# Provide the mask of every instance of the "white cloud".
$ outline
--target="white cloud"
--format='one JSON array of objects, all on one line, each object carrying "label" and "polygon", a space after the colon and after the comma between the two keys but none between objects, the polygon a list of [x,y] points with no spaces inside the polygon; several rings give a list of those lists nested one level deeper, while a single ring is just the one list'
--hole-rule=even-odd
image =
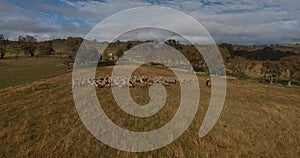
[{"label": "white cloud", "polygon": [[73,20],[72,24],[77,27],[81,26],[80,25],[78,22],[74,22]]},{"label": "white cloud", "polygon": [[[298,0],[209,0],[195,1],[197,0],[185,1],[176,0],[174,1],[159,1],[151,2],[140,0],[121,0],[117,1],[111,0],[107,0],[102,2],[91,0],[85,1],[81,0],[77,1],[65,0],[60,1],[65,5],[42,4],[38,4],[37,10],[52,14],[42,18],[34,15],[29,11],[23,8],[17,7],[3,1],[0,2],[0,15],[6,18],[0,19],[0,29],[15,34],[21,32],[29,32],[39,34],[43,40],[43,34],[52,34],[48,37],[65,37],[70,35],[77,36],[77,35],[84,36],[94,23],[96,24],[107,17],[122,10],[135,7],[156,5],[168,7],[182,11],[198,20],[202,24],[203,24],[218,42],[229,42],[249,44],[252,43],[258,44],[263,42],[268,43],[287,43],[300,42],[295,35],[300,32],[299,22],[300,20],[300,4]],[[54,13],[69,20],[71,26],[59,24],[57,24]],[[194,28],[193,26],[183,25],[179,21],[176,27],[187,31]],[[111,26],[107,33],[119,28],[124,22],[120,21],[120,23]],[[83,25],[79,20],[88,25]],[[177,20],[172,18],[169,20]]]},{"label": "white cloud", "polygon": [[[225,0],[211,0],[202,2],[196,1],[161,1],[155,5],[170,7],[184,12],[197,19],[200,23],[204,25],[217,41],[228,42],[238,42],[245,43],[252,42],[257,43],[269,41],[273,43],[275,38],[278,43],[288,43],[293,41],[289,41],[285,34],[291,32],[299,31],[299,3],[293,0],[289,1],[285,1],[281,0],[277,1],[273,0],[254,0],[250,1],[240,0],[235,1]],[[106,17],[121,10],[139,6],[147,6],[152,5],[151,3],[138,0],[126,0],[118,1],[108,0],[104,2],[86,1],[73,2],[66,0],[62,1],[72,7],[76,8],[81,12],[87,12],[95,14],[102,18]],[[180,25],[180,21],[177,27],[188,26],[186,25]],[[191,28],[180,28],[183,29],[192,29],[192,25]],[[112,32],[115,29],[111,29]]]}]

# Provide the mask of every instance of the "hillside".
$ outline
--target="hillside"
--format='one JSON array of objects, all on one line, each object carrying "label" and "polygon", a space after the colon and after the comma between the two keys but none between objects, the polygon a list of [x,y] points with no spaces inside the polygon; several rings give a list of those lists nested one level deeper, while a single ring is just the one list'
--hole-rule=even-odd
[{"label": "hillside", "polygon": [[21,57],[23,58],[16,58],[18,59],[13,58],[9,59],[1,60],[0,65],[0,71],[1,69],[0,78],[0,89],[15,85],[22,84],[48,78],[54,76],[61,74],[66,72],[66,69],[59,59],[47,57],[48,58],[25,58]]},{"label": "hillside", "polygon": [[[212,131],[203,138],[198,138],[198,131],[207,107],[210,96],[210,89],[204,86],[206,77],[198,76],[201,84],[201,97],[199,109],[196,116],[189,129],[179,138],[174,142],[165,147],[154,151],[143,153],[132,153],[120,151],[103,144],[91,135],[85,127],[78,116],[73,101],[71,87],[71,72],[51,78],[0,90],[0,134],[0,157],[75,157],[173,157],[297,157],[300,153],[300,112],[299,87],[272,86],[249,81],[228,79],[227,94],[224,108],[220,118]],[[114,122],[127,128],[135,128],[139,130],[145,130],[145,123],[149,123],[147,127],[153,128],[161,126],[172,117],[178,106],[167,104],[158,115],[144,120],[139,119],[128,116],[117,108],[111,98],[106,98],[101,101],[107,103],[103,108]],[[146,70],[141,68],[135,73],[142,74],[160,75],[164,74],[171,75],[170,72],[165,72],[161,69],[152,68]],[[99,68],[98,76],[105,76],[111,71],[111,67]],[[171,99],[178,99],[174,96],[178,87],[167,87]],[[131,93],[141,93],[147,95],[147,88],[135,88]],[[103,93],[110,93],[109,88],[97,89],[99,99]],[[136,102],[144,104],[148,99],[136,97]]]}]

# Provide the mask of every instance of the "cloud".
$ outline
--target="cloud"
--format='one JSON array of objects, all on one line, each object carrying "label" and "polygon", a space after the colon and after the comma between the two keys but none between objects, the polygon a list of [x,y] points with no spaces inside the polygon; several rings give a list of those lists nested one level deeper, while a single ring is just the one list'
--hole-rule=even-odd
[{"label": "cloud", "polygon": [[25,34],[41,34],[49,32],[55,32],[59,30],[59,26],[58,26],[54,24],[48,19],[43,19],[32,12],[23,8],[13,5],[4,1],[0,1],[0,11],[1,9],[0,16],[3,17],[0,21],[0,30],[4,32],[10,39],[16,39],[18,35]]},{"label": "cloud", "polygon": [[36,20],[22,19],[10,19],[12,20],[7,20],[3,22],[0,23],[0,29],[3,30],[13,30],[23,32],[39,33],[48,32],[52,32],[56,30],[56,28],[46,27],[48,26],[41,26],[43,25],[40,21]]},{"label": "cloud", "polygon": [[[217,42],[223,42],[243,44],[258,44],[281,43],[293,43],[300,42],[298,36],[300,29],[299,25],[300,3],[296,0],[234,0],[204,0],[198,1],[194,0],[186,1],[177,0],[173,1],[165,0],[144,0],[121,0],[117,1],[111,0],[100,1],[88,0],[80,0],[76,1],[66,0],[55,0],[55,3],[36,3],[36,5],[29,5],[19,6],[12,2],[0,1],[0,14],[2,18],[0,21],[0,29],[11,36],[17,36],[18,33],[24,33],[35,34],[41,38],[38,39],[54,38],[58,37],[63,38],[69,36],[85,36],[93,26],[109,16],[125,9],[142,6],[150,6],[154,5],[168,7],[182,11],[198,20],[207,29]],[[188,33],[194,26],[187,25],[183,25],[179,22],[175,27],[184,30]],[[125,24],[121,20],[119,24],[112,25],[106,34],[109,35],[109,31],[113,31]],[[150,32],[147,36],[151,36]],[[152,34],[152,36],[159,37]],[[170,20],[176,20],[171,18]]]},{"label": "cloud", "polygon": [[[104,2],[86,1],[85,2],[81,1],[73,2],[64,0],[65,3],[77,9],[81,12],[86,13],[88,12],[97,15],[102,18],[121,10],[133,7],[140,6],[156,5],[169,7],[180,10],[190,15],[195,18],[206,27],[208,31],[212,34],[216,41],[221,42],[227,42],[249,44],[258,44],[262,42],[272,43],[270,42],[285,43],[294,42],[286,39],[287,32],[294,32],[299,30],[299,17],[298,19],[299,12],[299,8],[296,1],[284,1],[280,0],[278,1],[268,0],[258,1],[260,0],[246,1],[241,0],[233,1],[224,0],[220,1],[217,0],[213,1],[184,1],[186,2],[178,1],[159,1],[151,3],[142,1],[121,1],[117,2],[108,0]],[[188,25],[181,25],[179,21],[178,27],[186,26]],[[192,29],[192,25],[190,28],[180,28],[188,30]]]},{"label": "cloud", "polygon": [[78,22],[74,22],[73,20],[72,24],[77,27],[81,26],[80,25]]},{"label": "cloud", "polygon": [[[217,5],[212,5],[206,6],[203,10],[190,12],[189,14],[195,18],[206,27],[206,28],[218,42],[226,42],[242,44],[261,44],[282,43],[280,44],[294,43],[295,39],[285,37],[295,32],[299,32],[299,3],[291,1],[259,1],[253,0],[255,1],[248,1],[245,4],[240,1],[236,1],[232,2],[222,1],[222,3]],[[233,10],[238,7],[238,12]],[[208,7],[211,11],[206,11]]]}]

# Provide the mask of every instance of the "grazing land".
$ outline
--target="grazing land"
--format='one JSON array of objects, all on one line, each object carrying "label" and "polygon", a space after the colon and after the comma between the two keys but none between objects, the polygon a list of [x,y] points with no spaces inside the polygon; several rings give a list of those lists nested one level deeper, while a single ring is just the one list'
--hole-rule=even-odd
[{"label": "grazing land", "polygon": [[[223,43],[218,45],[226,67],[227,81],[227,93],[224,108],[218,122],[210,133],[203,138],[199,138],[198,132],[207,109],[211,95],[211,89],[204,85],[209,77],[206,65],[201,56],[194,46],[181,44],[177,41],[170,39],[164,43],[180,51],[190,62],[197,74],[200,85],[200,102],[197,114],[189,128],[174,142],[160,149],[148,152],[138,153],[125,152],[110,147],[97,140],[84,126],[76,110],[72,94],[71,72],[77,51],[83,39],[70,37],[68,39],[39,42],[9,41],[0,63],[0,111],[0,157],[155,157],[297,157],[300,153],[300,106],[299,49],[298,45],[282,46],[240,46]],[[146,118],[140,118],[132,116],[121,110],[115,101],[110,87],[95,87],[99,101],[107,116],[116,124],[123,128],[134,131],[148,131],[162,127],[173,118],[179,106],[180,100],[180,85],[176,83],[166,87],[167,96],[165,105],[157,114]],[[129,41],[123,42],[110,43],[102,54],[98,64],[96,78],[110,76],[115,62],[124,54],[133,47],[144,42],[140,41]],[[173,73],[165,67],[154,62],[145,64],[134,71],[134,76],[146,76],[171,78],[175,77]],[[130,91],[132,99],[142,106],[150,101],[148,86],[131,86]],[[161,64],[172,63],[179,66],[181,61],[163,59]],[[89,41],[91,45],[101,44],[94,41]],[[78,64],[87,64],[84,60]],[[38,48],[32,52],[30,48]],[[29,35],[24,37],[31,39]]]},{"label": "grazing land", "polygon": [[42,1],[0,0],[0,158],[20,157],[55,158],[81,157],[102,158],[188,158],[251,157],[300,158],[300,38],[299,21],[300,4],[297,0],[277,1],[272,0],[252,1],[203,1],[124,0],[120,1],[94,0],[47,0]]},{"label": "grazing land", "polygon": [[[0,90],[0,136],[0,157],[84,157],[297,157],[300,153],[300,102],[299,98],[300,90],[297,86],[288,87],[277,85],[268,85],[246,80],[228,79],[226,102],[220,118],[211,132],[203,138],[198,138],[198,131],[206,111],[210,97],[210,89],[205,86],[206,76],[198,76],[201,90],[200,104],[196,117],[189,128],[174,142],[158,150],[142,153],[133,153],[120,151],[103,144],[90,134],[81,121],[76,111],[72,96],[71,81],[71,73],[68,73],[37,81],[36,80],[64,72],[46,68],[40,71],[48,70],[47,74],[26,80],[31,83],[4,88]],[[111,90],[107,88],[97,89],[98,97],[107,115],[117,124],[130,130],[143,131],[159,128],[171,119],[179,106],[171,103],[179,101],[178,92],[179,86],[169,86],[167,90],[168,96],[166,104],[154,117],[142,119],[130,116],[118,108],[112,97],[100,97],[104,94],[110,94]],[[145,68],[141,67],[135,71],[135,75],[172,75],[172,73],[161,68]],[[148,87],[131,89],[133,99],[140,104],[147,104],[149,98],[140,96],[148,96]],[[110,74],[112,67],[102,67],[98,69],[97,76],[104,76]],[[17,74],[15,78],[19,78],[19,82],[13,82],[20,84],[26,82]],[[61,67],[54,60],[52,64],[57,65],[56,69]],[[31,73],[23,70],[23,75]],[[42,69],[44,63],[38,62]]]},{"label": "grazing land", "polygon": [[42,79],[44,79],[57,75],[64,73],[66,70],[65,66],[57,59],[52,59],[48,57],[46,58],[32,58],[22,57],[17,59],[13,58],[8,58],[4,60],[1,60],[0,65],[1,72],[0,75],[0,89],[3,88],[7,87],[35,81]]}]

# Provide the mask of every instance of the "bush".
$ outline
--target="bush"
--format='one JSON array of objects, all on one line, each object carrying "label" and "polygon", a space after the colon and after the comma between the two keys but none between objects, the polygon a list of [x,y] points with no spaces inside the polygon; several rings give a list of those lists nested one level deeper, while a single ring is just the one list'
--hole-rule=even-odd
[{"label": "bush", "polygon": [[105,66],[111,66],[115,65],[115,62],[114,61],[104,60],[100,60],[97,65],[98,67]]},{"label": "bush", "polygon": [[247,79],[248,77],[245,72],[243,72],[239,71],[238,73],[237,71],[237,76],[235,76],[239,79]]},{"label": "bush", "polygon": [[[283,85],[287,85],[288,83],[288,79],[276,79],[276,82],[282,84]],[[292,85],[300,85],[300,81],[295,79],[293,80],[292,81]]]},{"label": "bush", "polygon": [[233,76],[233,73],[229,71],[226,70],[226,76]]}]

